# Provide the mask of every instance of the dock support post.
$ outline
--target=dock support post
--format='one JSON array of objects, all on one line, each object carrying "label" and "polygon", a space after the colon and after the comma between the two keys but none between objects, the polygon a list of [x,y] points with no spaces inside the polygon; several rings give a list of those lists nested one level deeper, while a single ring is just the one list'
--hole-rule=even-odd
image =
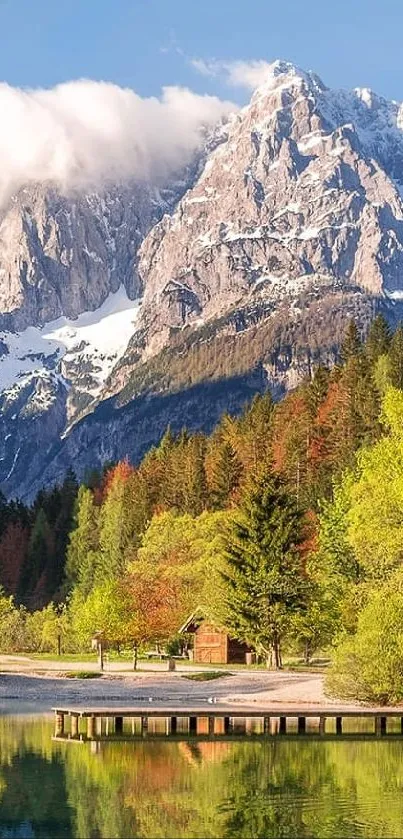
[{"label": "dock support post", "polygon": [[123,733],[123,717],[121,716],[116,716],[115,719],[115,734],[119,734]]},{"label": "dock support post", "polygon": [[287,727],[286,723],[287,723],[286,717],[282,716],[280,716],[279,721],[279,732],[281,735],[286,734]]},{"label": "dock support post", "polygon": [[304,717],[298,717],[298,734],[305,734],[306,732],[306,718]]},{"label": "dock support post", "polygon": [[338,716],[336,718],[336,733],[337,735],[341,735],[342,733],[342,717]]},{"label": "dock support post", "polygon": [[321,736],[325,735],[326,731],[326,717],[322,716],[321,716],[319,720],[319,733]]},{"label": "dock support post", "polygon": [[88,739],[92,739],[94,737],[95,731],[95,716],[91,716],[87,717],[87,735]]},{"label": "dock support post", "polygon": [[55,716],[55,735],[58,736],[62,736],[64,733],[64,714],[62,713],[56,713]]},{"label": "dock support post", "polygon": [[95,728],[95,732],[97,736],[101,736],[102,734],[102,717],[97,717],[96,719]]},{"label": "dock support post", "polygon": [[190,716],[189,719],[189,733],[192,734],[197,734],[197,717],[195,716]]},{"label": "dock support post", "polygon": [[263,726],[265,736],[270,734],[270,717],[264,717],[264,721]]},{"label": "dock support post", "polygon": [[141,734],[143,735],[147,735],[148,731],[148,717],[144,716],[142,717],[141,718]]},{"label": "dock support post", "polygon": [[171,716],[171,726],[170,728],[171,734],[177,734],[177,717],[173,716],[172,718]]},{"label": "dock support post", "polygon": [[386,733],[386,717],[382,716],[376,716],[375,719],[375,732],[376,736],[384,736]]},{"label": "dock support post", "polygon": [[401,717],[401,733],[403,736],[403,717]]},{"label": "dock support post", "polygon": [[215,731],[214,717],[209,717],[208,720],[208,734],[210,735],[214,735]]},{"label": "dock support post", "polygon": [[70,731],[71,737],[77,737],[78,735],[78,715],[74,714],[73,713],[70,717]]},{"label": "dock support post", "polygon": [[224,718],[224,734],[229,734],[231,730],[231,724],[230,717],[226,716]]}]

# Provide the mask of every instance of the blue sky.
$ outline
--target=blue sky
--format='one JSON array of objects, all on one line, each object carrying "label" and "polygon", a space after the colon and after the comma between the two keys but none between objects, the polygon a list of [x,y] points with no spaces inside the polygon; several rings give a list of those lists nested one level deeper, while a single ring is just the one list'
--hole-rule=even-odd
[{"label": "blue sky", "polygon": [[162,86],[176,84],[187,85],[196,91],[214,93],[242,101],[248,95],[242,90],[229,92],[221,79],[199,75],[188,61],[193,58],[231,60],[284,58],[318,72],[328,85],[341,87],[369,86],[390,98],[403,99],[403,63],[401,53],[403,26],[403,0],[310,0],[139,0],[0,0],[0,78],[15,86],[52,86],[59,82],[82,77],[114,81],[121,85],[133,87],[142,95],[158,94]]}]

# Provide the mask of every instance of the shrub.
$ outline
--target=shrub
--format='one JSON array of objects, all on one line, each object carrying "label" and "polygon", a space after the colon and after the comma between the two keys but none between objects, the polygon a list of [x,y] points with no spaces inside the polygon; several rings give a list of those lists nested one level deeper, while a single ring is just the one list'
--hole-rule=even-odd
[{"label": "shrub", "polygon": [[346,699],[355,699],[366,703],[395,704],[403,701],[403,571],[398,571],[390,580],[371,594],[359,617],[356,634],[343,639],[336,650],[331,668],[326,679],[325,689],[331,695]]}]

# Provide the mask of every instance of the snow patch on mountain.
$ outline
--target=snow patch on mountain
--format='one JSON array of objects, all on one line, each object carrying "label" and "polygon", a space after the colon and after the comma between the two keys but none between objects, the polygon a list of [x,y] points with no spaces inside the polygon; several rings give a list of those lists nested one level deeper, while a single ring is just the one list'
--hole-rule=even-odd
[{"label": "snow patch on mountain", "polygon": [[92,312],[85,312],[76,319],[60,318],[46,324],[41,328],[30,327],[20,332],[0,332],[0,341],[3,346],[3,354],[0,358],[0,390],[9,392],[9,395],[26,385],[31,378],[41,376],[47,378],[50,372],[56,371],[67,384],[71,383],[70,375],[66,375],[66,370],[77,365],[91,369],[92,386],[90,392],[94,397],[99,392],[116,362],[124,352],[135,329],[135,324],[139,311],[139,301],[130,301],[124,288],[120,287],[117,292],[110,294],[101,307]]}]

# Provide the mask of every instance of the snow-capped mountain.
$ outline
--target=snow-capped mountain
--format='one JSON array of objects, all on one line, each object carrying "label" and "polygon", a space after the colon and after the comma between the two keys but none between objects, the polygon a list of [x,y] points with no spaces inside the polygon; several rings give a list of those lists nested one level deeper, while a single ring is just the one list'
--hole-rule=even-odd
[{"label": "snow-capped mountain", "polygon": [[170,331],[186,324],[196,324],[257,298],[278,301],[279,296],[293,295],[319,281],[356,286],[371,293],[395,297],[402,289],[403,267],[403,107],[384,100],[367,91],[358,90],[351,93],[328,90],[316,76],[283,62],[274,63],[266,83],[256,91],[249,105],[231,121],[227,141],[211,155],[197,184],[185,195],[172,216],[166,216],[151,230],[140,251],[139,272],[145,286],[143,318],[149,329],[147,352],[153,352],[170,340]]},{"label": "snow-capped mountain", "polygon": [[[140,198],[135,186],[115,187],[110,198],[87,195],[73,198],[74,209],[59,207],[61,199],[50,190],[41,201],[46,211],[24,210],[26,199],[18,195],[0,230],[0,297],[4,330],[0,336],[0,387],[0,430],[4,441],[0,469],[6,491],[28,495],[42,483],[59,479],[70,464],[82,474],[86,468],[126,455],[134,459],[159,438],[166,424],[211,427],[221,409],[238,410],[247,394],[270,385],[277,393],[311,371],[317,362],[334,360],[346,320],[354,315],[364,327],[379,306],[395,319],[403,297],[403,106],[361,88],[350,92],[329,90],[315,74],[276,61],[246,107],[233,116],[180,182],[164,194],[143,190]],[[43,449],[29,462],[33,439]],[[56,432],[44,438],[51,417]],[[129,301],[142,295],[141,306]],[[82,313],[97,308],[95,316]]]}]

